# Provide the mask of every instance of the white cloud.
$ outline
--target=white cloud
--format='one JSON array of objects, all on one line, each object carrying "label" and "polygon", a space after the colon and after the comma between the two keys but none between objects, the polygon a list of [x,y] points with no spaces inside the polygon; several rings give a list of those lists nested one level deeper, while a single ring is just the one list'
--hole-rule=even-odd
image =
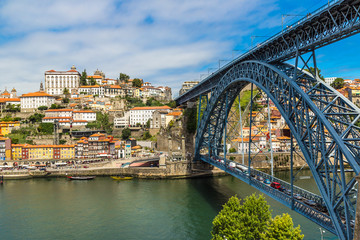
[{"label": "white cloud", "polygon": [[51,69],[67,71],[74,63],[81,72],[85,67],[89,75],[98,68],[104,71],[108,77],[116,78],[121,71],[133,77],[139,77],[151,82],[155,85],[169,85],[175,93],[181,86],[181,82],[198,78],[202,67],[216,61],[226,55],[230,55],[236,40],[238,43],[255,23],[259,22],[276,8],[272,1],[265,2],[258,0],[250,1],[240,0],[226,1],[214,0],[182,1],[144,0],[117,2],[109,0],[96,1],[82,0],[72,1],[68,0],[44,1],[9,0],[0,3],[0,19],[3,23],[0,27],[0,69],[6,81],[0,81],[0,89],[14,86],[22,93],[37,90],[40,82],[44,77],[44,71]]}]

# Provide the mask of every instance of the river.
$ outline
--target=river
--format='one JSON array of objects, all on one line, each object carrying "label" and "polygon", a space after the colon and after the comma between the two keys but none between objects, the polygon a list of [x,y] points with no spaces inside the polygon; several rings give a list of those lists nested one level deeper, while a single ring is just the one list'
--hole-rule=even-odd
[{"label": "river", "polygon": [[[137,179],[126,181],[116,181],[108,177],[99,177],[90,181],[70,181],[64,178],[55,178],[6,181],[4,185],[0,187],[0,238],[5,240],[20,239],[42,239],[128,239],[172,239],[176,240],[187,239],[210,239],[212,221],[228,198],[236,194],[239,198],[244,198],[254,192],[260,193],[250,186],[231,176],[224,177],[170,180],[147,180]],[[287,212],[291,215],[296,225],[300,224],[306,239],[321,239],[319,226],[267,196],[267,200],[271,207],[273,216]],[[316,192],[316,187],[313,179],[297,180],[296,185]],[[332,233],[324,232],[324,239],[338,239]],[[276,175],[284,179],[288,178],[288,172],[281,172]],[[302,171],[301,175],[310,175],[309,171]]]}]

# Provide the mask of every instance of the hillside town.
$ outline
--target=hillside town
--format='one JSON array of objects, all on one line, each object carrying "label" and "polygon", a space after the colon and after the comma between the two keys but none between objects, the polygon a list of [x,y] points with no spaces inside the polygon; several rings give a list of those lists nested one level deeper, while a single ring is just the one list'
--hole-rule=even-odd
[{"label": "hillside town", "polygon": [[[157,146],[157,137],[161,137],[161,130],[168,129],[183,118],[184,109],[177,107],[172,98],[172,90],[167,86],[155,86],[138,78],[132,78],[122,72],[117,79],[107,78],[104,72],[97,70],[91,75],[87,75],[86,69],[81,74],[73,65],[69,70],[63,71],[49,70],[44,72],[44,79],[39,84],[39,91],[18,95],[16,89],[1,91],[0,98],[1,119],[0,126],[0,159],[4,160],[25,161],[42,161],[42,164],[51,159],[68,161],[90,159],[125,159],[136,157],[147,156],[162,148]],[[248,109],[242,112],[243,120],[241,134],[239,129],[231,138],[231,142],[227,144],[227,148],[230,153],[243,153],[249,150],[254,153],[263,151],[286,152],[290,149],[290,130],[279,111],[270,100],[268,107],[266,96],[256,97],[257,109],[253,111],[251,116]],[[342,81],[337,90],[356,104],[360,105],[360,79]],[[183,83],[182,87],[179,93],[181,95],[199,83],[198,81],[188,81]],[[338,82],[338,78],[325,78],[325,83],[332,84]],[[249,100],[245,88],[244,102],[242,108],[246,109]],[[250,117],[254,119],[251,130],[246,121]],[[252,144],[249,145],[250,130],[252,135]]]}]

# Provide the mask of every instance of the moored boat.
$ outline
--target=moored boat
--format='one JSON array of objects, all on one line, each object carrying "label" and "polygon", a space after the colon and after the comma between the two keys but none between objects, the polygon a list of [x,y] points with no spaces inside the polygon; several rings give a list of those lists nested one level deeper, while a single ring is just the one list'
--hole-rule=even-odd
[{"label": "moored boat", "polygon": [[50,172],[42,171],[30,171],[29,174],[33,177],[43,177],[47,176],[51,174]]},{"label": "moored boat", "polygon": [[69,176],[67,177],[71,180],[91,180],[95,178],[97,176]]},{"label": "moored boat", "polygon": [[112,179],[117,180],[130,180],[134,178],[132,177],[118,176],[111,176]]}]

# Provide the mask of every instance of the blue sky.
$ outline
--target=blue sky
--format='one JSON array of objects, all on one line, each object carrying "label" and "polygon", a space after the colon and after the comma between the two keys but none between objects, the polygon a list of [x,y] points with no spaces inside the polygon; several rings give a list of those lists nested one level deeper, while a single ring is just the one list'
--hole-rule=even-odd
[{"label": "blue sky", "polygon": [[[219,65],[219,60],[227,60],[251,47],[251,36],[271,36],[281,30],[281,14],[304,15],[327,3],[327,0],[305,0],[301,1],[285,0],[160,0],[129,0],[125,1],[105,0],[51,0],[0,0],[0,69],[2,76],[0,83],[0,90],[15,88],[21,93],[37,91],[47,69],[68,70],[74,64],[80,72],[85,68],[90,76],[97,69],[102,70],[110,78],[117,78],[121,71],[133,77],[142,78],[156,86],[170,86],[175,97],[183,81],[199,80]],[[358,57],[360,51],[359,36],[355,36],[317,50],[318,64],[324,77],[360,78],[360,67]],[[286,17],[285,24],[296,20],[296,17]],[[266,38],[255,38],[254,43],[262,41]]]}]

